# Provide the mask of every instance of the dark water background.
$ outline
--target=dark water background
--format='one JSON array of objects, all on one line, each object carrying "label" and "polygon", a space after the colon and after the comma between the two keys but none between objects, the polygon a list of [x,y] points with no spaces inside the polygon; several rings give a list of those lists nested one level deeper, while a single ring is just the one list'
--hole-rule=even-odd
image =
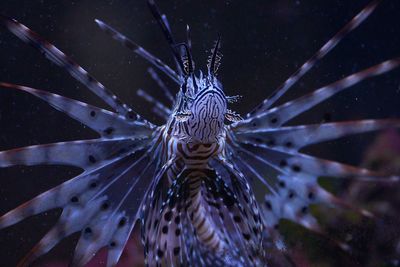
[{"label": "dark water background", "polygon": [[[243,95],[241,102],[230,107],[243,115],[268,95],[370,1],[364,1],[300,1],[290,0],[268,1],[160,1],[159,5],[162,11],[167,14],[177,40],[184,40],[186,23],[190,25],[196,66],[205,70],[207,55],[219,33],[222,37],[222,51],[224,56],[219,76],[228,95]],[[157,96],[160,92],[145,70],[149,66],[145,61],[118,44],[98,29],[93,20],[98,17],[113,26],[172,66],[168,47],[160,31],[147,8],[145,1],[91,1],[1,0],[0,12],[18,20],[43,36],[74,59],[106,86],[147,118],[156,122],[161,121],[149,112],[150,107],[135,95],[138,88],[148,89]],[[286,95],[286,100],[296,97],[359,70],[400,55],[400,1],[388,0],[383,2],[371,17],[358,29],[349,36]],[[96,137],[94,133],[30,95],[0,88],[0,150],[36,144]],[[47,61],[39,53],[16,38],[4,28],[0,26],[0,81],[15,83],[49,91],[100,106],[105,107],[101,101],[62,70]],[[327,114],[334,120],[370,118],[400,118],[400,69],[364,82],[322,104],[296,119],[296,123],[321,122]],[[14,167],[0,170],[0,215],[36,195],[78,173],[77,169],[62,167]],[[0,267],[13,266],[40,238],[56,220],[57,213],[50,212],[27,220],[13,227],[0,231]],[[373,135],[364,135],[341,142],[330,143],[310,149],[315,154],[348,163],[358,164],[364,148],[371,142]],[[48,257],[69,257],[73,249],[70,240],[61,244]],[[327,262],[334,262],[327,254]]]}]

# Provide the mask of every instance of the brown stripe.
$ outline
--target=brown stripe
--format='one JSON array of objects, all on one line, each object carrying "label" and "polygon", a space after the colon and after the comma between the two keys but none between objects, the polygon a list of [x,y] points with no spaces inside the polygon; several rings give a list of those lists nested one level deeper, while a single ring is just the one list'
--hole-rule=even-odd
[{"label": "brown stripe", "polygon": [[210,236],[204,239],[203,240],[204,243],[209,243],[212,239],[214,236],[215,232],[213,231],[212,230]]}]

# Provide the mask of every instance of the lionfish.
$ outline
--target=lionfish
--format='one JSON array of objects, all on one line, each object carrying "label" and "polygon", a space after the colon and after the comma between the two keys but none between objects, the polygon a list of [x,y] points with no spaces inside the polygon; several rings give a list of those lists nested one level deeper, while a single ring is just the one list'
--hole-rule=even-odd
[{"label": "lionfish", "polygon": [[[153,0],[148,0],[149,7],[167,40],[176,66],[174,70],[143,48],[102,21],[96,20],[97,25],[114,39],[150,63],[154,68],[168,76],[179,88],[175,98],[154,70],[150,74],[160,86],[171,105],[167,107],[144,91],[138,91],[140,95],[154,105],[154,111],[165,119],[164,125],[156,125],[142,117],[57,48],[16,20],[1,16],[1,22],[20,39],[34,47],[52,62],[62,68],[103,100],[113,111],[102,109],[89,104],[40,90],[8,83],[0,83],[1,87],[26,92],[38,98],[97,132],[98,138],[23,147],[0,152],[0,167],[54,164],[80,167],[83,171],[79,175],[47,191],[0,217],[0,229],[13,225],[28,217],[56,208],[63,209],[58,222],[20,262],[18,266],[27,266],[54,247],[62,239],[76,232],[81,232],[72,261],[72,266],[84,266],[100,248],[108,247],[107,266],[115,266],[118,262],[136,221],[140,223],[146,266],[267,266],[269,258],[268,248],[283,246],[276,227],[280,219],[291,220],[313,231],[323,234],[317,220],[308,210],[312,203],[352,209],[366,216],[372,215],[367,211],[356,208],[333,195],[318,184],[318,177],[356,178],[373,181],[397,181],[398,177],[319,158],[300,152],[306,146],[351,135],[400,126],[400,120],[367,120],[323,123],[294,126],[284,126],[288,121],[338,93],[364,80],[390,71],[400,65],[400,58],[392,59],[352,74],[301,97],[280,105],[273,105],[285,93],[348,34],[359,26],[373,11],[380,1],[372,1],[266,99],[244,118],[227,107],[230,103],[238,101],[239,96],[227,96],[217,75],[221,60],[219,36],[211,52],[206,72],[196,71],[191,54],[191,41],[187,26],[187,40],[180,43],[175,41],[166,17],[161,13]],[[262,201],[256,200],[253,188],[258,181],[262,183],[268,192]],[[277,174],[266,177],[264,170],[270,168]],[[338,243],[345,250],[346,244]]]}]

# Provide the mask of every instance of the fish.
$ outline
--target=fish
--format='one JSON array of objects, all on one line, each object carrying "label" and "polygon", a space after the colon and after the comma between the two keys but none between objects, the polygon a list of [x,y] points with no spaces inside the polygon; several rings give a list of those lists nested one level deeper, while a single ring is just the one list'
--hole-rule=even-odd
[{"label": "fish", "polygon": [[[400,57],[393,58],[354,73],[303,96],[281,104],[276,104],[291,88],[350,33],[358,28],[378,6],[379,0],[372,1],[362,10],[266,99],[243,117],[228,106],[239,101],[241,96],[228,96],[217,74],[222,62],[221,35],[217,38],[208,58],[205,71],[197,70],[193,59],[190,27],[186,26],[186,40],[177,43],[166,16],[159,9],[154,0],[147,0],[148,7],[167,41],[175,67],[169,66],[147,50],[100,19],[94,20],[100,30],[150,64],[148,73],[157,84],[169,105],[164,104],[145,90],[139,89],[136,94],[152,105],[152,111],[164,120],[160,126],[147,119],[121,99],[55,46],[19,22],[4,15],[0,15],[0,22],[14,35],[37,50],[54,64],[64,70],[107,104],[107,109],[38,89],[1,81],[0,88],[28,94],[41,100],[96,132],[98,138],[30,146],[0,151],[0,167],[47,165],[75,166],[81,169],[81,173],[59,185],[44,192],[0,217],[0,229],[14,225],[27,218],[59,207],[62,212],[57,222],[17,266],[29,266],[65,238],[75,233],[81,233],[70,266],[85,266],[101,248],[107,247],[107,267],[116,266],[135,224],[140,226],[146,266],[268,266],[270,247],[284,250],[278,226],[280,219],[287,219],[329,238],[344,250],[351,250],[347,244],[326,234],[310,211],[310,206],[315,204],[348,209],[367,217],[374,217],[369,211],[356,207],[326,190],[318,182],[318,177],[324,176],[339,179],[357,179],[369,182],[397,183],[400,178],[393,174],[374,171],[316,157],[300,151],[305,147],[348,136],[400,127],[400,119],[382,119],[319,123],[302,125],[286,125],[294,118],[339,93],[365,80],[384,74],[400,66]],[[259,183],[266,187],[264,199],[257,198],[254,190]],[[170,89],[159,75],[161,73],[168,77],[177,90]],[[265,171],[268,167],[277,174],[266,176]]]}]

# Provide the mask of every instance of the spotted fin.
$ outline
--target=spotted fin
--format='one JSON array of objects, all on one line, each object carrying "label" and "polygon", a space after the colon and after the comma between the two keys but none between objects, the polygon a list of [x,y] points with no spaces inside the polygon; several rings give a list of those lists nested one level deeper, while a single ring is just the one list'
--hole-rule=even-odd
[{"label": "spotted fin", "polygon": [[385,120],[369,120],[351,121],[328,123],[308,125],[293,126],[281,127],[272,129],[268,128],[242,132],[237,132],[235,135],[236,139],[241,142],[247,144],[264,144],[274,149],[283,150],[291,150],[296,151],[306,146],[332,140],[351,135],[394,128],[400,128],[400,120],[392,119],[387,119]]},{"label": "spotted fin", "polygon": [[128,120],[124,117],[118,114],[75,100],[55,94],[40,90],[18,85],[0,82],[0,87],[8,88],[29,93],[43,100],[56,109],[64,113],[89,127],[105,138],[117,138],[130,137],[145,138],[151,136],[153,127],[151,124],[140,121],[136,121]]},{"label": "spotted fin", "polygon": [[241,155],[246,155],[269,166],[282,173],[285,174],[324,176],[340,178],[355,178],[369,181],[390,182],[395,182],[399,180],[399,176],[391,176],[384,173],[377,172],[344,164],[337,162],[318,158],[298,152],[284,152],[275,150],[263,145],[241,145],[236,147],[236,151]]},{"label": "spotted fin", "polygon": [[337,246],[346,251],[352,250],[349,245],[333,236],[328,235],[324,229],[319,224],[316,218],[310,213],[310,205],[315,204],[322,204],[326,206],[343,209],[349,209],[365,217],[373,218],[373,216],[369,211],[356,207],[349,203],[334,196],[319,185],[316,177],[311,176],[307,177],[287,176],[283,175],[279,177],[279,186],[278,193],[273,195],[266,195],[264,205],[264,220],[268,228],[276,230],[281,219],[286,219],[295,222],[316,233],[323,236]]},{"label": "spotted fin", "polygon": [[[181,266],[189,263],[188,261],[189,257],[183,239],[183,217],[186,216],[184,209],[185,204],[183,179],[177,178],[171,185],[167,191],[162,188],[165,183],[165,181],[158,185],[153,199],[148,202],[148,209],[144,219],[144,224],[142,228],[142,239],[145,249],[145,261],[148,266]],[[190,238],[188,235],[186,238]]]},{"label": "spotted fin", "polygon": [[87,170],[101,166],[106,162],[125,154],[142,146],[147,142],[140,140],[133,140],[128,139],[120,140],[94,139],[92,140],[73,141],[31,146],[2,151],[0,153],[0,167],[8,167],[18,165],[24,165],[28,166],[37,165],[58,165],[75,166]]},{"label": "spotted fin", "polygon": [[127,167],[123,163],[126,156],[142,149],[144,149],[139,144],[136,148],[131,146],[131,149],[109,160],[105,160],[94,166],[90,170],[86,171],[72,179],[39,195],[31,200],[25,203],[13,210],[0,217],[0,228],[4,228],[14,224],[30,216],[35,215],[48,210],[65,206],[70,200],[72,204],[80,200],[77,196],[81,190],[87,190],[86,198],[91,196],[90,192],[95,192],[104,185],[103,180],[107,179],[113,173]]},{"label": "spotted fin", "polygon": [[[92,258],[95,253],[103,247],[108,246],[111,251],[122,251],[136,220],[140,218],[140,212],[141,204],[152,183],[152,178],[156,170],[156,162],[149,155],[145,154],[113,178],[109,185],[94,199],[103,199],[101,206],[96,215],[88,222],[81,226],[82,231],[81,236],[76,247],[72,264],[74,266],[83,266]],[[119,239],[116,238],[116,234],[122,231],[125,235],[127,230],[129,231],[127,236],[118,235]],[[126,218],[127,225],[123,224],[122,228],[120,223],[122,218]],[[115,264],[115,262],[109,261],[108,264]],[[125,189],[121,193],[121,187]]]},{"label": "spotted fin", "polygon": [[[72,266],[84,266],[94,255],[100,249],[105,246],[109,247],[109,254],[107,266],[115,266],[119,258],[136,221],[140,218],[140,212],[144,197],[150,189],[156,171],[157,159],[150,150],[141,145],[131,146],[123,153],[101,161],[92,168],[85,171],[76,177],[40,195],[17,208],[0,217],[0,229],[12,225],[30,216],[55,208],[62,208],[63,211],[59,221],[19,264],[19,266],[29,266],[34,260],[50,250],[63,238],[75,232],[82,231],[75,253]],[[107,141],[111,143],[116,141]]]},{"label": "spotted fin", "polygon": [[69,74],[84,85],[119,113],[128,117],[129,118],[134,118],[141,119],[139,115],[130,108],[119,99],[109,90],[96,80],[81,67],[68,57],[56,47],[22,24],[13,19],[8,18],[0,14],[0,21],[14,34],[20,39],[41,52],[47,59],[66,70]]},{"label": "spotted fin", "polygon": [[[30,216],[55,208],[62,208],[63,212],[58,222],[17,266],[28,266],[39,257],[50,250],[65,237],[73,233],[81,231],[81,236],[75,251],[72,266],[84,266],[101,247],[108,246],[109,255],[107,266],[115,266],[120,256],[134,225],[139,218],[143,202],[152,185],[158,164],[158,159],[154,157],[151,145],[145,143],[141,140],[101,140],[71,142],[66,144],[62,151],[52,151],[51,157],[42,160],[33,153],[29,162],[19,162],[15,159],[13,164],[20,163],[31,165],[45,163],[49,160],[54,160],[58,164],[63,160],[68,163],[74,161],[78,165],[89,152],[100,152],[96,155],[98,162],[92,162],[93,166],[74,178],[45,192],[15,209],[0,217],[0,229],[12,225]],[[44,146],[37,146],[40,148],[31,150],[36,153],[45,153]],[[1,153],[10,154],[9,150]],[[18,158],[14,153],[12,157]],[[5,159],[0,159],[3,164]],[[70,151],[70,155],[64,151]],[[109,153],[104,155],[104,151]],[[106,144],[99,147],[102,143]]]},{"label": "spotted fin", "polygon": [[0,167],[6,167],[18,165],[24,165],[28,166],[37,165],[60,165],[75,166],[87,170],[102,166],[106,162],[122,155],[129,151],[132,151],[146,143],[145,141],[139,140],[134,141],[129,139],[121,140],[94,139],[92,140],[72,141],[41,145],[37,145],[3,151],[0,152]]},{"label": "spotted fin", "polygon": [[240,241],[242,245],[245,244],[244,251],[247,251],[249,260],[251,265],[259,265],[265,262],[265,258],[262,239],[263,239],[263,227],[260,210],[254,194],[246,177],[232,162],[225,160],[220,161],[220,162],[227,172],[229,179],[223,175],[219,176],[225,180],[229,180],[231,182],[225,184],[224,187],[229,186],[230,189],[235,200],[238,204],[237,211],[231,215],[234,222],[238,227],[238,230],[240,234]]},{"label": "spotted fin", "polygon": [[382,0],[373,0],[362,10],[349,22],[336,34],[326,43],[307,61],[293,74],[282,84],[272,93],[270,97],[266,99],[249,113],[246,118],[260,114],[268,109],[272,105],[282,96],[299,80],[327,54],[348,34],[355,29],[365,21],[371,14]]},{"label": "spotted fin", "polygon": [[81,208],[65,207],[62,214],[57,223],[32,249],[18,264],[17,267],[21,267],[30,266],[32,262],[49,251],[63,239],[75,232],[81,231],[80,224],[86,223],[95,215],[96,211],[100,210],[102,200],[100,199],[95,202],[90,202],[90,208]]},{"label": "spotted fin", "polygon": [[54,247],[57,243],[67,236],[77,231],[81,230],[80,226],[92,218],[100,206],[105,200],[104,196],[99,198],[95,201],[92,200],[108,186],[111,178],[120,171],[126,168],[131,162],[125,162],[120,159],[112,161],[90,172],[82,174],[65,182],[64,183],[45,192],[15,209],[0,217],[0,229],[14,224],[30,216],[49,210],[56,208],[63,208],[63,211],[58,222],[26,256],[19,264],[19,266],[27,266],[37,258],[44,254]]},{"label": "spotted fin", "polygon": [[288,121],[336,94],[370,77],[380,75],[392,70],[400,65],[400,58],[396,58],[384,62],[348,76],[329,85],[323,87],[309,94],[271,109],[250,117],[249,118],[239,122],[232,127],[236,131],[245,131],[279,127]]},{"label": "spotted fin", "polygon": [[[254,177],[264,183],[269,190],[269,194],[265,195],[265,200],[261,205],[263,217],[263,222],[265,226],[264,239],[266,249],[278,249],[279,252],[286,249],[279,232],[278,224],[281,219],[287,219],[299,224],[306,228],[323,236],[334,244],[345,250],[349,250],[349,247],[345,243],[330,236],[321,228],[316,219],[309,211],[310,204],[320,204],[332,207],[348,209],[367,217],[374,217],[371,213],[363,209],[358,208],[349,203],[334,196],[319,185],[317,181],[317,176],[311,175],[304,173],[297,175],[295,173],[278,175],[274,180],[272,170],[264,172],[264,169],[268,169],[269,166],[264,163],[264,166],[256,164],[257,158],[251,158],[249,154],[245,154],[247,157],[236,156],[232,158],[234,164],[246,173],[246,178],[250,179]],[[272,245],[266,241],[272,242]],[[265,177],[269,177],[268,181]],[[243,158],[246,158],[248,162]]]},{"label": "spotted fin", "polygon": [[191,209],[193,193],[191,188],[194,182],[187,178],[190,172],[183,172],[174,180],[165,196],[164,201],[161,193],[156,196],[150,208],[142,235],[146,254],[146,263],[150,266],[179,266],[183,265],[198,266],[249,266],[250,262],[243,255],[243,251],[254,251],[247,246],[252,242],[253,229],[251,234],[242,234],[247,229],[251,229],[253,217],[250,213],[254,210],[239,202],[243,199],[243,192],[239,190],[242,194],[238,198],[224,181],[227,177],[222,178],[216,176],[215,172],[208,170],[204,170],[203,182],[198,183],[202,198],[199,203],[207,214],[207,220],[211,220],[209,227],[218,227],[215,234],[221,235],[223,244],[222,251],[212,249],[199,241],[200,228],[196,228],[196,213]]},{"label": "spotted fin", "polygon": [[[398,127],[398,120],[385,120],[379,121],[369,120],[369,121],[334,123],[315,125],[281,127],[274,129],[262,129],[258,131],[240,132],[232,136],[233,140],[227,150],[233,151],[229,153],[231,159],[238,168],[245,170],[246,178],[250,180],[254,178],[264,183],[270,192],[265,198],[263,206],[263,220],[267,232],[279,248],[281,240],[276,230],[280,219],[287,219],[295,222],[326,237],[332,242],[345,250],[351,249],[347,244],[326,234],[309,210],[310,204],[317,204],[350,209],[364,216],[370,217],[374,216],[367,211],[356,207],[334,196],[322,188],[318,183],[317,178],[321,176],[341,178],[354,178],[369,181],[394,183],[399,181],[399,177],[355,167],[337,162],[316,158],[296,151],[308,145],[338,138],[348,135],[394,127]],[[286,142],[291,142],[290,147]],[[275,174],[278,178],[273,178]]]}]

